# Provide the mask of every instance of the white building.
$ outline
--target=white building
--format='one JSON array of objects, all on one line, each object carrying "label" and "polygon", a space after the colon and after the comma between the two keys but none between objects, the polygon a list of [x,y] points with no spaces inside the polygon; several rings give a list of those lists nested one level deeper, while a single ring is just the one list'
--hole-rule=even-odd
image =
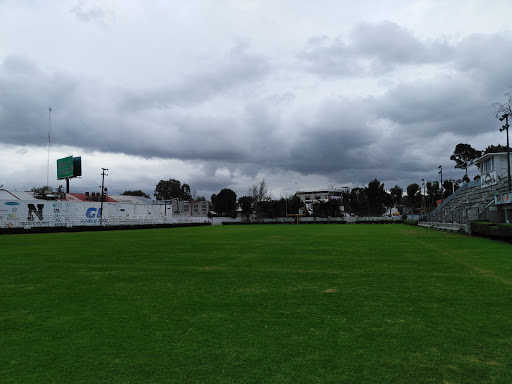
[{"label": "white building", "polygon": [[324,202],[329,200],[336,199],[341,199],[343,190],[339,189],[323,189],[321,190],[315,190],[297,191],[296,194],[302,202],[313,202],[319,200]]},{"label": "white building", "polygon": [[501,152],[499,153],[490,153],[486,154],[475,161],[475,164],[479,167],[481,175],[481,186],[482,188],[497,184],[501,179],[507,178],[507,152]]},{"label": "white building", "polygon": [[498,184],[506,184],[507,186],[505,190],[497,190],[494,197],[494,205],[500,210],[504,210],[504,220],[507,224],[512,222],[512,192],[508,187],[508,175],[507,154],[506,152],[502,152],[498,153],[488,153],[475,161],[480,170],[481,175],[480,182],[480,187],[485,188],[497,185]]}]

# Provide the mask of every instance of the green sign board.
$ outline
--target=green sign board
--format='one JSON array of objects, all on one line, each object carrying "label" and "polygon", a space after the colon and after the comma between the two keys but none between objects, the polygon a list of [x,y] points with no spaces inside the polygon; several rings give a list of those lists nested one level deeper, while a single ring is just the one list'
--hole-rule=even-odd
[{"label": "green sign board", "polygon": [[73,156],[67,156],[69,157],[62,158],[57,160],[57,179],[61,179],[71,177],[73,177]]}]

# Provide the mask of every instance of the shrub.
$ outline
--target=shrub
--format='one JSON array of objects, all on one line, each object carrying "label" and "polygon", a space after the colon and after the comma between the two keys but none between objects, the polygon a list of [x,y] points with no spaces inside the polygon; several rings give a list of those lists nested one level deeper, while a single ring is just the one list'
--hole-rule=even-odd
[{"label": "shrub", "polygon": [[476,235],[490,237],[510,241],[512,240],[512,224],[501,224],[493,223],[486,221],[475,221],[471,223],[471,234]]},{"label": "shrub", "polygon": [[488,228],[488,236],[496,238],[499,237],[498,225],[490,225],[486,228]]},{"label": "shrub", "polygon": [[498,224],[497,229],[498,234],[500,238],[503,238],[508,240],[512,240],[512,224]]},{"label": "shrub", "polygon": [[490,232],[489,227],[490,226],[494,224],[487,221],[474,221],[472,222],[471,223],[471,233],[477,235],[489,236]]}]

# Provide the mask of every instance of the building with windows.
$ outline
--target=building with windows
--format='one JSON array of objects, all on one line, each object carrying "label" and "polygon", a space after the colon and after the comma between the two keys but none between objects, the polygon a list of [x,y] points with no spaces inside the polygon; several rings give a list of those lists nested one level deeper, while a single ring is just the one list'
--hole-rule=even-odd
[{"label": "building with windows", "polygon": [[486,154],[480,158],[475,161],[480,170],[481,182],[481,186],[482,188],[494,185],[500,180],[507,177],[507,152],[501,152],[499,153],[490,153]]},{"label": "building with windows", "polygon": [[313,202],[318,200],[323,202],[333,199],[341,199],[343,190],[339,189],[324,189],[320,190],[315,190],[297,191],[296,194],[302,202]]},{"label": "building with windows", "polygon": [[509,190],[510,184],[508,177],[509,170],[512,164],[508,164],[509,159],[507,152],[501,152],[499,153],[489,153],[478,159],[475,163],[479,166],[481,174],[481,188],[485,188],[499,184],[503,184],[507,186],[495,190],[494,203],[495,210],[501,213],[501,217],[505,223],[512,223],[512,191]]}]

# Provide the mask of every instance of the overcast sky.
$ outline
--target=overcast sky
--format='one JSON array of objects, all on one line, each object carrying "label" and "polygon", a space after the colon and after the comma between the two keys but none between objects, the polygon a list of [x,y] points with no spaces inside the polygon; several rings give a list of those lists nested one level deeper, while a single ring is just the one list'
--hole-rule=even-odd
[{"label": "overcast sky", "polygon": [[[159,180],[177,179],[190,185],[193,192],[208,198],[227,186],[242,197],[251,185],[264,179],[274,197],[290,195],[301,189],[367,186],[375,177],[388,188],[439,179],[438,165],[443,165],[443,178],[461,178],[463,174],[449,158],[457,143],[468,143],[478,149],[507,142],[490,103],[504,100],[512,84],[512,0],[347,1],[339,0],[192,0],[188,1],[114,0],[0,0],[0,183],[7,189],[27,190],[47,183],[57,188],[56,159],[70,155],[82,157],[83,178],[70,180],[71,192],[99,191],[102,167],[109,169],[105,182],[111,194],[140,189],[151,195]],[[473,166],[470,177],[478,173]]]}]

